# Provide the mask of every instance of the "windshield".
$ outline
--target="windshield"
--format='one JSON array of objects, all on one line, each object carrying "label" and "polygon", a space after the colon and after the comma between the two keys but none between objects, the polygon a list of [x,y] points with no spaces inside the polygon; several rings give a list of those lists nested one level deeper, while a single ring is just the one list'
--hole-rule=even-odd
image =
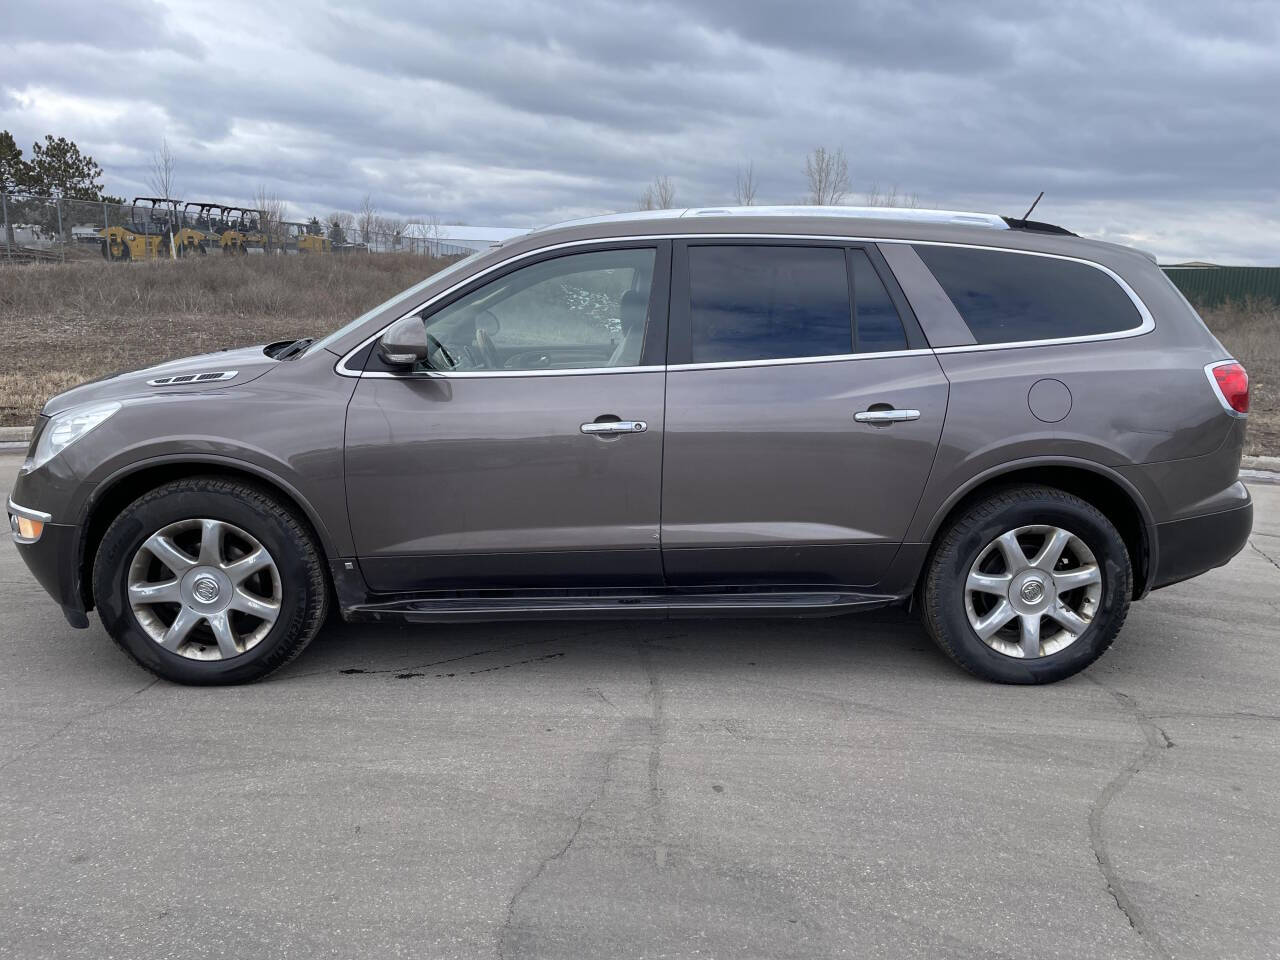
[{"label": "windshield", "polygon": [[476,251],[424,279],[419,283],[399,293],[361,315],[319,340],[311,344],[306,353],[321,349],[327,349],[330,345],[358,328],[367,321],[382,312],[403,301],[409,301],[429,284],[458,272],[478,257],[484,251]]}]

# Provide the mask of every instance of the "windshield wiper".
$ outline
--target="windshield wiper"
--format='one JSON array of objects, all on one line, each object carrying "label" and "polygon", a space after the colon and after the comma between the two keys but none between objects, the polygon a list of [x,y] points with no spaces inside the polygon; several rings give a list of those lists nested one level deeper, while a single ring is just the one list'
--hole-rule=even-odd
[{"label": "windshield wiper", "polygon": [[281,361],[289,359],[301,353],[316,340],[310,337],[296,340],[291,343],[278,353],[276,353],[274,358]]}]

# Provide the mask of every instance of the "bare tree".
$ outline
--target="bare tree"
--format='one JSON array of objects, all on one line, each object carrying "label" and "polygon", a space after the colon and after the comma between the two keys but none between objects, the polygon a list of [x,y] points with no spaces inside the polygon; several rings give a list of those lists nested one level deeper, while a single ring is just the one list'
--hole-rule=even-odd
[{"label": "bare tree", "polygon": [[806,157],[804,169],[809,189],[808,203],[815,205],[839,205],[848,193],[850,188],[847,160],[842,147],[831,152],[822,146],[818,146]]},{"label": "bare tree", "polygon": [[652,183],[646,187],[640,198],[640,210],[655,210],[670,209],[675,206],[675,189],[670,177],[665,175],[656,177]]},{"label": "bare tree", "polygon": [[865,205],[869,207],[883,207],[916,208],[920,206],[918,193],[900,194],[896,185],[890,187],[888,191],[882,193],[877,183],[873,185],[865,198]]},{"label": "bare tree", "polygon": [[285,205],[274,192],[268,190],[265,185],[259,185],[255,192],[253,203],[260,215],[260,228],[265,240],[267,252],[284,249],[284,232],[283,219],[285,211]]},{"label": "bare tree", "polygon": [[355,218],[355,225],[361,240],[367,244],[371,244],[378,217],[377,209],[374,205],[370,194],[365,194]]},{"label": "bare tree", "polygon": [[405,232],[407,237],[413,241],[413,252],[418,252],[419,240],[424,253],[430,256],[439,256],[441,237],[441,224],[438,216],[432,215],[415,219],[408,221]]},{"label": "bare tree", "polygon": [[738,167],[735,182],[735,203],[740,206],[750,206],[755,204],[757,189],[757,184],[754,173],[754,163],[750,161],[745,169]]},{"label": "bare tree", "polygon": [[162,144],[159,150],[153,153],[149,171],[146,177],[147,186],[155,196],[174,199],[177,191],[176,176],[176,160],[167,143],[167,139],[162,139]]}]

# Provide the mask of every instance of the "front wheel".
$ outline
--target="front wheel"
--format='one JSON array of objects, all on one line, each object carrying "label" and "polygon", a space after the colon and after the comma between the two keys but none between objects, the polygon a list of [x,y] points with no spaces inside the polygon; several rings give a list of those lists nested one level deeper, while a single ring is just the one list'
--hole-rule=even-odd
[{"label": "front wheel", "polygon": [[250,484],[210,477],[173,481],[149,492],[125,508],[106,531],[94,562],[93,593],[102,623],[118,645],[141,666],[173,682],[199,685],[232,684],[257,680],[291,660],[312,640],[326,616],[328,593],[320,554],[305,524],[267,492]]},{"label": "front wheel", "polygon": [[1131,566],[1125,543],[1107,517],[1081,498],[1047,486],[1010,487],[975,503],[943,532],[929,561],[922,589],[924,625],[945,653],[973,674],[996,682],[1030,684],[1058,681],[1085,669],[1110,646],[1125,621],[1131,594]]}]

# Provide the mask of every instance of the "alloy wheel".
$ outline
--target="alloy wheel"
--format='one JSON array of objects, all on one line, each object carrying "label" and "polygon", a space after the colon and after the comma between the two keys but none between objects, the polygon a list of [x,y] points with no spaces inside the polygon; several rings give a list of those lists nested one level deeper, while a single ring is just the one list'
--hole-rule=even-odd
[{"label": "alloy wheel", "polygon": [[136,551],[127,575],[128,600],[136,620],[151,639],[173,653],[193,660],[223,660],[242,655],[259,643],[272,629],[282,610],[281,575],[271,554],[254,536],[237,526],[221,520],[202,518],[170,523],[147,538]]},{"label": "alloy wheel", "polygon": [[1007,656],[1027,659],[1048,656],[1065,649],[1087,630],[1099,608],[1102,592],[1102,573],[1094,555],[1081,538],[1064,529],[1049,525],[1028,525],[1005,532],[980,551],[969,571],[964,588],[966,614],[975,633],[989,647]]}]

